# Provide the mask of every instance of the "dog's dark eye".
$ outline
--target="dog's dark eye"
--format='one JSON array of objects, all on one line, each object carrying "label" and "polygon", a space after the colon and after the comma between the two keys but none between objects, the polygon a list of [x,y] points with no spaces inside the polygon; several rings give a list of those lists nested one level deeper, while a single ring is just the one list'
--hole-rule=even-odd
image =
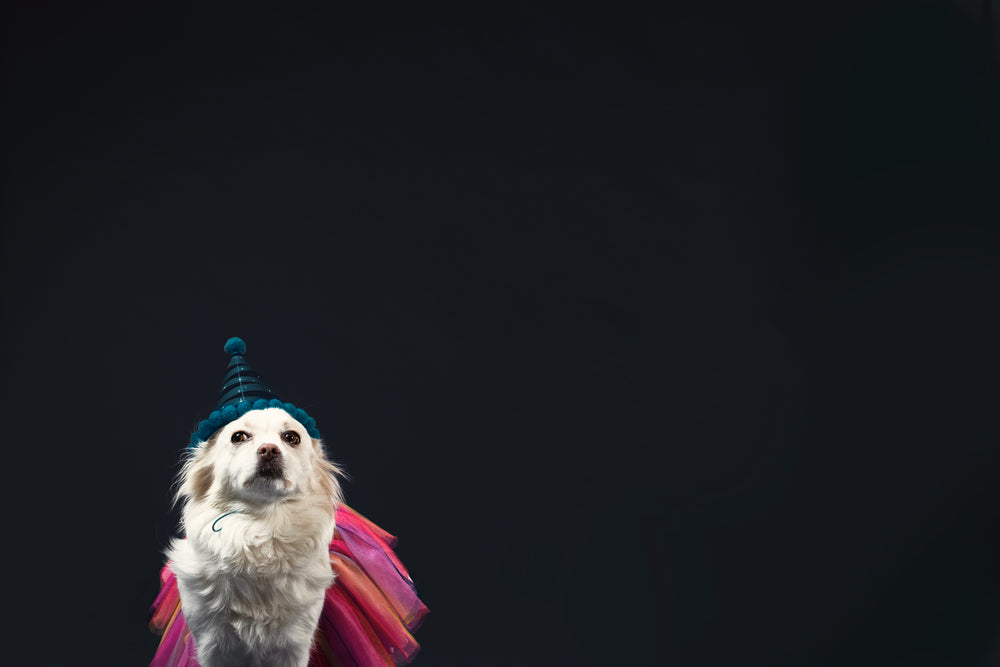
[{"label": "dog's dark eye", "polygon": [[243,431],[238,431],[233,433],[231,437],[231,442],[235,444],[241,443],[250,440],[250,435]]},{"label": "dog's dark eye", "polygon": [[298,433],[290,430],[291,431],[286,431],[281,434],[282,439],[286,444],[293,445],[297,445],[300,443],[301,439]]}]

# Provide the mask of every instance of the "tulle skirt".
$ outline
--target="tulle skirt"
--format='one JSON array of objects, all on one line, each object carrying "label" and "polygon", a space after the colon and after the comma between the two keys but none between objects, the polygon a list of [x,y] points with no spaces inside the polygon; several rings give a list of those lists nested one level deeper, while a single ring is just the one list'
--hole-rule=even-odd
[{"label": "tulle skirt", "polygon": [[[336,513],[336,530],[329,548],[331,565],[336,575],[336,581],[327,591],[308,667],[379,667],[409,664],[420,649],[412,634],[419,626],[428,609],[417,596],[414,585],[406,569],[393,550],[396,538],[347,506],[341,504]],[[193,640],[181,608],[176,578],[168,562],[160,572],[161,590],[151,608],[150,630],[163,636],[150,667],[199,667]]]}]

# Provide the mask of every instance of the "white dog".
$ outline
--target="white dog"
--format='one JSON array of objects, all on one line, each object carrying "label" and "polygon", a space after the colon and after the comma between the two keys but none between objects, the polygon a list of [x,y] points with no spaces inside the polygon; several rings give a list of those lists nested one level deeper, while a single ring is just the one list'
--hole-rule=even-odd
[{"label": "white dog", "polygon": [[176,574],[183,612],[191,629],[198,660],[203,667],[237,666],[306,667],[326,590],[333,580],[328,548],[335,528],[335,510],[342,499],[337,467],[326,458],[320,441],[309,437],[305,427],[280,407],[249,411],[200,444],[182,470],[177,498],[183,501],[182,523],[187,539],[175,539],[167,553]]}]

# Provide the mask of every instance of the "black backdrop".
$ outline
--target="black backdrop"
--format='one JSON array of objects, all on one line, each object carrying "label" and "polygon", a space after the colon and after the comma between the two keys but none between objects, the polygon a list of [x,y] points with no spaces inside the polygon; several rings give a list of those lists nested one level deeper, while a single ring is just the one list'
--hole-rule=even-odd
[{"label": "black backdrop", "polygon": [[995,116],[996,52],[981,2],[857,2],[834,3],[495,4],[35,3],[6,12],[2,284],[5,605],[15,620],[3,662],[21,665],[145,665],[156,645],[145,626],[164,546],[176,526],[168,488],[189,433],[211,408],[227,361],[221,345],[232,334],[247,339],[249,358],[278,392],[316,416],[333,456],[349,469],[348,501],[402,538],[400,550],[430,608],[417,665],[985,665],[1000,662],[1000,457],[997,422],[1000,259]]}]

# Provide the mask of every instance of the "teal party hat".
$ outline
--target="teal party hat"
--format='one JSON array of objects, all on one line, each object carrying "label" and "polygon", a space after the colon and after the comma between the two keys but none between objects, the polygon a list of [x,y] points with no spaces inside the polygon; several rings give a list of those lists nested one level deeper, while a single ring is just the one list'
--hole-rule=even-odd
[{"label": "teal party hat", "polygon": [[268,385],[261,379],[260,375],[248,362],[245,357],[246,345],[244,341],[236,336],[228,340],[224,346],[224,350],[231,355],[228,370],[221,389],[215,410],[222,410],[228,406],[259,399],[269,400],[278,398]]},{"label": "teal party hat", "polygon": [[245,355],[246,345],[242,339],[234,337],[225,342],[224,349],[231,357],[216,406],[207,419],[201,421],[196,431],[192,434],[189,447],[193,448],[202,442],[208,440],[216,431],[250,411],[274,407],[283,409],[305,426],[309,435],[314,438],[319,438],[320,434],[313,419],[302,409],[281,400],[248,362]]}]

